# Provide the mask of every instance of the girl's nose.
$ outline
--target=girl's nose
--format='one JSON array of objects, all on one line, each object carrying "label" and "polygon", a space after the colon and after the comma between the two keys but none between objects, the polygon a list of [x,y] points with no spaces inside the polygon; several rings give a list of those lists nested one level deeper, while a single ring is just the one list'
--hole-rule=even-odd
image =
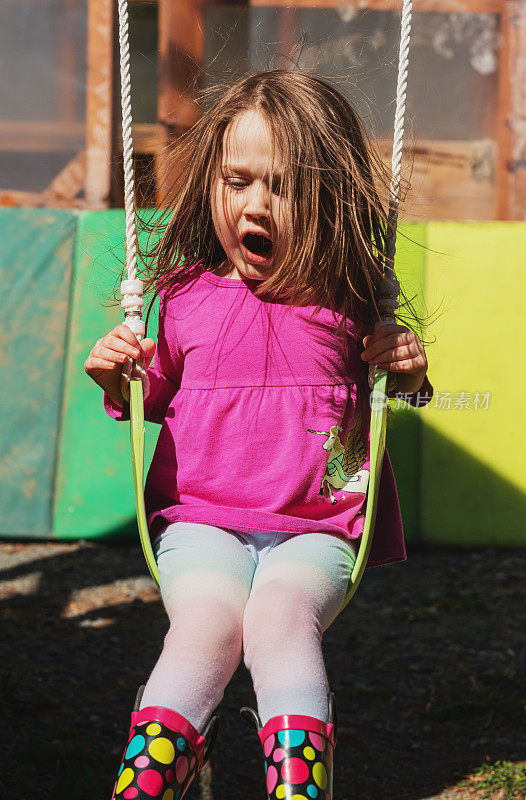
[{"label": "girl's nose", "polygon": [[252,216],[269,216],[269,201],[270,197],[268,187],[262,182],[257,181],[253,183],[249,188],[247,195],[245,210],[245,214]]}]

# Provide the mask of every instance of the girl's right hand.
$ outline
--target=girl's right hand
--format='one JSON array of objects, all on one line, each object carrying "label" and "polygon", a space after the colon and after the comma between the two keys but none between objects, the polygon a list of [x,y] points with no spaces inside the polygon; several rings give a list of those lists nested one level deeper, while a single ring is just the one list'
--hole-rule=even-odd
[{"label": "girl's right hand", "polygon": [[95,344],[84,364],[85,371],[109,396],[117,404],[122,406],[124,402],[120,387],[122,367],[128,356],[134,359],[142,358],[142,366],[146,369],[153,357],[156,349],[155,342],[151,339],[145,339],[140,342],[132,331],[125,324],[120,324]]}]

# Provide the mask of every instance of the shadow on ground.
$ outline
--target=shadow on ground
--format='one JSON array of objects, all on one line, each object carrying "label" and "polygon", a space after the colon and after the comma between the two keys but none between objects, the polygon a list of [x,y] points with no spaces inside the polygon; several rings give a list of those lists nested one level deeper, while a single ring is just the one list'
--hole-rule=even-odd
[{"label": "shadow on ground", "polygon": [[[526,685],[526,647],[524,629],[526,550],[424,550],[412,548],[404,564],[368,570],[358,594],[325,635],[325,653],[330,682],[339,706],[339,738],[336,751],[335,800],[421,800],[439,795],[487,761],[526,759],[524,704]],[[0,545],[0,607],[2,611],[0,696],[6,736],[1,752],[2,796],[14,800],[108,800],[128,730],[129,716],[137,686],[146,679],[160,649],[167,624],[158,596],[134,545],[4,543]],[[255,702],[249,676],[242,665],[232,680],[221,705],[222,725],[211,765],[187,793],[188,800],[265,800],[263,772],[257,737],[237,715],[241,705]]]}]

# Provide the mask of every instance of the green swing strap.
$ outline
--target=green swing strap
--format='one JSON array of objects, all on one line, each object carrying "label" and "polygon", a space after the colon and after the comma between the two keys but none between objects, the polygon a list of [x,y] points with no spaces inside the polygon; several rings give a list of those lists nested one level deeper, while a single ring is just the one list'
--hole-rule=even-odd
[{"label": "green swing strap", "polygon": [[369,442],[370,472],[367,495],[364,526],[356,559],[350,578],[348,590],[341,608],[340,613],[350,601],[358,587],[366,568],[372,544],[378,504],[379,490],[385,448],[387,413],[387,374],[386,370],[376,369],[374,388],[372,393]]},{"label": "green swing strap", "polygon": [[145,559],[150,573],[159,588],[159,574],[150,539],[146,516],[144,497],[144,456],[145,434],[143,388],[141,379],[132,378],[130,382],[130,425],[132,466],[136,505],[136,511],[140,541]]}]

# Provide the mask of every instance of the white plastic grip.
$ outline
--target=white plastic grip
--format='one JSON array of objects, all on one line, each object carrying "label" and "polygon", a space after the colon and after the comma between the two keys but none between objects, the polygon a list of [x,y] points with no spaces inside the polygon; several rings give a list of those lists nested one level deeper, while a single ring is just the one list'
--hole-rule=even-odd
[{"label": "white plastic grip", "polygon": [[145,333],[145,323],[141,318],[133,316],[127,316],[124,320],[124,324],[137,336],[143,337]]},{"label": "white plastic grip", "polygon": [[123,309],[127,310],[132,308],[136,310],[140,309],[144,306],[144,302],[143,298],[136,294],[131,295],[125,295],[122,300],[120,304]]},{"label": "white plastic grip", "polygon": [[[121,294],[124,296],[121,302],[121,306],[125,311],[134,310],[140,310],[144,305],[144,301],[141,296],[143,293],[143,281],[137,278],[133,279],[126,279],[121,282]],[[124,324],[138,337],[143,337],[145,333],[145,324],[139,316],[125,316]]]},{"label": "white plastic grip", "polygon": [[122,295],[143,295],[143,280],[137,279],[126,279],[122,281],[120,289]]}]

